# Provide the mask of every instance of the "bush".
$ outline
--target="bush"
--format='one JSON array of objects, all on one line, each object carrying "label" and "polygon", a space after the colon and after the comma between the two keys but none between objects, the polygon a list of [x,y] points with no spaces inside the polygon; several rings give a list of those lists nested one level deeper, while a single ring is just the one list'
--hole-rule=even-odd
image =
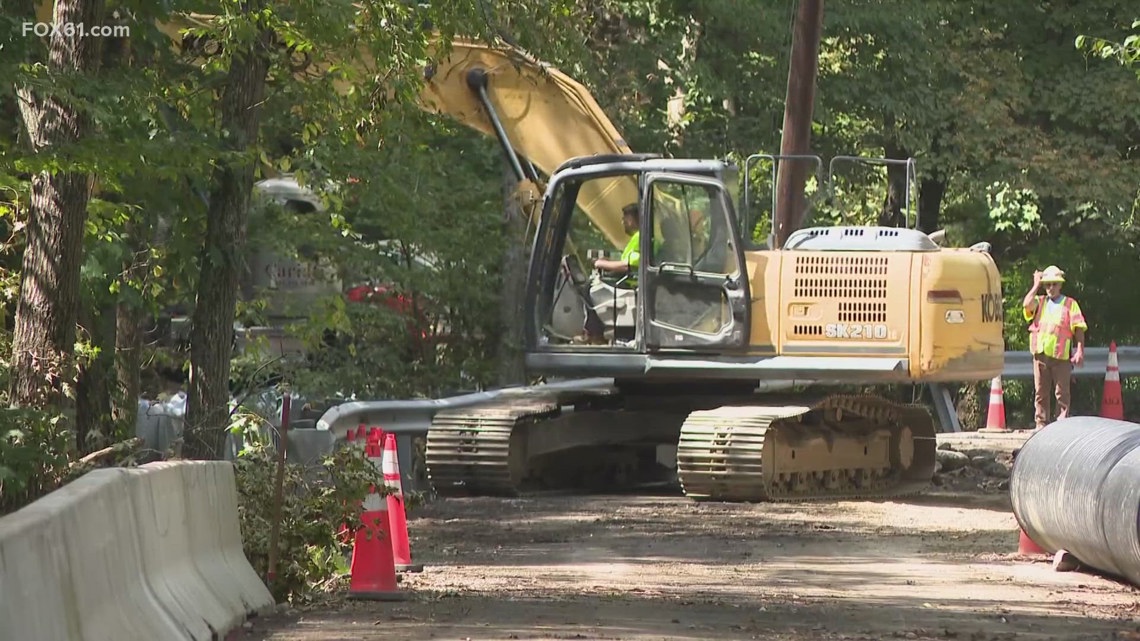
[{"label": "bush", "polygon": [[73,450],[73,437],[67,426],[63,416],[29,409],[3,409],[0,415],[0,515],[17,510],[59,487],[71,478],[71,457]]},{"label": "bush", "polygon": [[88,472],[101,467],[129,467],[137,464],[143,444],[142,439],[130,438],[115,442],[106,448],[81,456],[76,447],[74,435],[70,430],[65,415],[30,409],[0,409],[0,516],[20,509]]},{"label": "bush", "polygon": [[[385,496],[381,471],[357,448],[342,448],[313,466],[308,467],[291,464],[285,466],[279,537],[276,580],[269,586],[276,600],[295,603],[310,601],[320,593],[333,591],[348,571],[347,559],[351,552],[351,540],[343,543],[338,535],[343,524],[353,528],[361,523],[359,505],[373,485]],[[255,435],[247,439],[235,462],[235,470],[239,500],[239,517],[246,556],[259,576],[266,578],[269,564],[270,535],[274,518],[277,460],[274,444]],[[237,428],[249,432],[249,415],[238,414]]]}]

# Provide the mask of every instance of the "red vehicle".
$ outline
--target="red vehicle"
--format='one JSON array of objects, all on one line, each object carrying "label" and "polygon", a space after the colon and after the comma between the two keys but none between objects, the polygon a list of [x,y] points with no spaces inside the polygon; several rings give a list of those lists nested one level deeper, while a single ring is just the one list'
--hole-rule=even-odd
[{"label": "red vehicle", "polygon": [[415,300],[415,296],[384,285],[369,285],[365,284],[351,288],[346,293],[346,297],[349,302],[356,303],[381,304],[401,315],[407,317],[407,328],[415,343],[422,345],[432,341],[435,334],[432,330],[432,323],[421,305]]}]

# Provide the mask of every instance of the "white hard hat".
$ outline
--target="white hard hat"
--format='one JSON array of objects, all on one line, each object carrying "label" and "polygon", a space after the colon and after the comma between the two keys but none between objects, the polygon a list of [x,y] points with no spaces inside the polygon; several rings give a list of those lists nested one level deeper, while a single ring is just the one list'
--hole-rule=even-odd
[{"label": "white hard hat", "polygon": [[1065,283],[1064,272],[1055,265],[1051,265],[1044,270],[1041,280],[1042,283]]}]

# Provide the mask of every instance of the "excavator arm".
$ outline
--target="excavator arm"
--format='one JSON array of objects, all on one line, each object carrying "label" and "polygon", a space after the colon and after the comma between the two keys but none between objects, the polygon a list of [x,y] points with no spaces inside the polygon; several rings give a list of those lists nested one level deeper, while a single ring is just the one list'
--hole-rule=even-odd
[{"label": "excavator arm", "polygon": [[509,144],[508,154],[522,179],[519,156],[527,158],[547,176],[569,158],[599,154],[628,154],[632,152],[620,134],[585,87],[556,69],[512,48],[497,47],[462,39],[451,41],[448,56],[428,69],[425,74],[427,84],[421,98],[425,108],[448,116],[472,128]]},{"label": "excavator arm", "polygon": [[[633,152],[586,88],[560,71],[510,47],[488,45],[468,40],[457,39],[451,42],[448,55],[426,70],[421,106],[428,111],[445,115],[466,126],[497,139],[519,180],[529,181],[541,190],[545,181],[538,171],[548,177],[562,164],[575,157],[601,155],[627,155]],[[611,179],[590,181],[578,196],[578,206],[615,247],[621,247],[627,240],[621,221],[621,207],[637,200],[637,182],[628,175]]]}]

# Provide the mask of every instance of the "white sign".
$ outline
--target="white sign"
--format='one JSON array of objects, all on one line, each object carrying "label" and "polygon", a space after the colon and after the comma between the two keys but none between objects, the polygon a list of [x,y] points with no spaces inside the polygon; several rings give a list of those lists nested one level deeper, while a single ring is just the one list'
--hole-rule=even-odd
[{"label": "white sign", "polygon": [[853,339],[876,339],[881,340],[887,338],[889,333],[886,324],[859,324],[831,323],[825,325],[825,337],[830,338]]}]

